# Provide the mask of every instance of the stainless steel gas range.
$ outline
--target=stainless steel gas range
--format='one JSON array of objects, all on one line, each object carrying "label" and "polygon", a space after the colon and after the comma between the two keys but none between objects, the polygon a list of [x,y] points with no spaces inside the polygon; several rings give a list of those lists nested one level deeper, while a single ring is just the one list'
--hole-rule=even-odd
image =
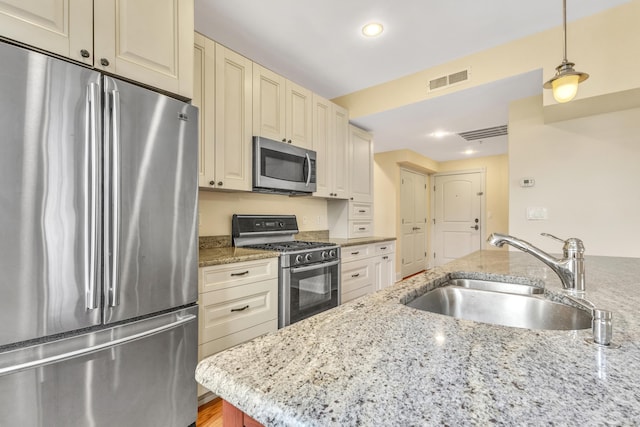
[{"label": "stainless steel gas range", "polygon": [[324,242],[297,241],[293,237],[299,232],[296,217],[292,215],[279,216],[263,215],[233,215],[232,222],[233,242],[235,246],[279,252],[279,290],[278,327],[280,328],[340,305],[340,246]]}]

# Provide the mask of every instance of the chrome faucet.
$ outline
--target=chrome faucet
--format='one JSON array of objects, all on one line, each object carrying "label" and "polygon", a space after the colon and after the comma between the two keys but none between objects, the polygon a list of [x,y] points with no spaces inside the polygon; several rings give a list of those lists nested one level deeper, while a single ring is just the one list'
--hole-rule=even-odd
[{"label": "chrome faucet", "polygon": [[506,243],[526,253],[529,253],[543,262],[553,270],[559,277],[562,283],[564,289],[576,294],[583,294],[585,290],[584,255],[584,246],[582,240],[575,238],[571,238],[563,240],[546,233],[541,233],[541,235],[552,238],[564,243],[563,250],[563,259],[556,258],[537,248],[527,242],[511,236],[497,233],[492,233],[487,240],[490,245],[501,247]]}]

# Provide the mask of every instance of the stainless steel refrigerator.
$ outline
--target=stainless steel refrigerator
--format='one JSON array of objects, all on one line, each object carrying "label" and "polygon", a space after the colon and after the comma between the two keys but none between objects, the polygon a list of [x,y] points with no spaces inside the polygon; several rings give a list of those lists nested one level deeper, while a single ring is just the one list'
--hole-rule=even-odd
[{"label": "stainless steel refrigerator", "polygon": [[0,42],[0,425],[29,426],[188,426],[195,422],[197,414],[196,384],[194,378],[197,354],[197,109],[189,104],[75,64]]}]

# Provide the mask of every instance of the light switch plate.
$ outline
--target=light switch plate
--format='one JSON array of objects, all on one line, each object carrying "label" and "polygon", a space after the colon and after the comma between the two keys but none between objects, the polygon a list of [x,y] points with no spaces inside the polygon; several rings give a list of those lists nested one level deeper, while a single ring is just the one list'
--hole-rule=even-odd
[{"label": "light switch plate", "polygon": [[548,219],[548,211],[546,207],[527,207],[526,214],[526,219],[529,220],[544,220]]}]

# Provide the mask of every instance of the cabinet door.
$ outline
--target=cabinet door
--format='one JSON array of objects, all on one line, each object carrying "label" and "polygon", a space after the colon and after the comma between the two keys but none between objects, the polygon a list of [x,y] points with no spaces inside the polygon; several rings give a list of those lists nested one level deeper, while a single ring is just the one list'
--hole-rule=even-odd
[{"label": "cabinet door", "polygon": [[280,141],[285,140],[285,80],[283,77],[255,63],[253,65],[253,134]]},{"label": "cabinet door", "polygon": [[[29,45],[63,56],[92,65],[93,61],[93,0],[0,0],[0,25],[2,36]],[[84,58],[82,55],[82,50],[86,51]]]},{"label": "cabinet door", "polygon": [[332,151],[332,111],[331,102],[315,94],[313,96],[313,143],[312,148],[316,153],[316,176],[317,190],[313,195],[320,197],[333,197],[333,179],[332,175],[333,169],[333,160],[334,154]]},{"label": "cabinet door", "polygon": [[217,188],[251,191],[252,183],[251,167],[252,127],[251,111],[252,101],[252,61],[232,51],[221,45],[217,45],[216,49],[215,100],[216,105],[215,132],[215,171]]},{"label": "cabinet door", "polygon": [[215,177],[214,173],[215,159],[214,147],[215,113],[215,42],[195,32],[194,39],[194,83],[192,104],[199,108],[199,158],[198,162],[199,178],[199,187],[215,188]]},{"label": "cabinet door", "polygon": [[349,177],[347,163],[348,165],[349,147],[348,143],[349,127],[349,118],[347,110],[337,105],[332,105],[333,122],[332,131],[334,136],[330,140],[330,150],[333,154],[331,155],[333,184],[333,189],[334,197],[340,199],[348,199],[348,181]]},{"label": "cabinet door", "polygon": [[194,5],[193,0],[100,0],[95,2],[94,38],[95,54],[94,67],[188,98],[192,97],[193,79]]},{"label": "cabinet door", "polygon": [[286,81],[286,111],[285,115],[286,127],[286,137],[288,143],[311,150],[313,143],[313,134],[312,123],[313,111],[312,92],[290,81]]},{"label": "cabinet door", "polygon": [[371,135],[365,131],[354,126],[350,126],[349,150],[350,168],[350,199],[355,201],[366,202],[373,202],[373,141]]}]

